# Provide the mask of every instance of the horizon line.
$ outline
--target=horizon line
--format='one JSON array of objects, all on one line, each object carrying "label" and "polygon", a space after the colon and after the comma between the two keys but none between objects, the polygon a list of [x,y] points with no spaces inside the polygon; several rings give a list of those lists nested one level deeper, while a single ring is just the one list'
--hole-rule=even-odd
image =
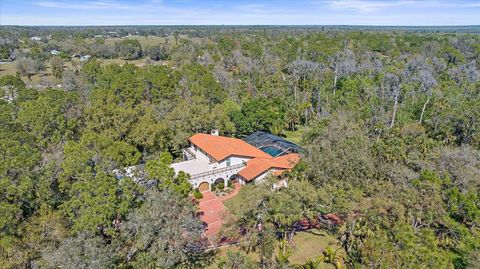
[{"label": "horizon line", "polygon": [[37,24],[39,25],[31,24],[0,24],[0,27],[12,26],[27,27],[93,27],[108,27],[117,26],[115,27],[124,26],[317,26],[321,26],[354,27],[480,27],[480,24],[462,24],[440,25],[385,25],[377,24],[379,25],[371,24],[64,24],[66,25],[54,24],[50,25],[46,24]]}]

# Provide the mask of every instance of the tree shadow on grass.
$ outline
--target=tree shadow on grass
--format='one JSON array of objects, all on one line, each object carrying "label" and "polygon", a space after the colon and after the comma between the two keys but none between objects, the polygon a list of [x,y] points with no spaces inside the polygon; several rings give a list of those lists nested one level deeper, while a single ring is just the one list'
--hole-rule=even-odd
[{"label": "tree shadow on grass", "polygon": [[309,229],[311,230],[307,230],[303,231],[303,232],[312,234],[318,236],[323,236],[323,237],[327,236],[327,234],[315,229]]}]

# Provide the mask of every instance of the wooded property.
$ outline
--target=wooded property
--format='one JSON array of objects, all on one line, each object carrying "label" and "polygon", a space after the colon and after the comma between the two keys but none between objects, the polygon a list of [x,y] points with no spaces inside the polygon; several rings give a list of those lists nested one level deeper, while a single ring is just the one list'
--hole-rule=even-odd
[{"label": "wooded property", "polygon": [[47,27],[0,26],[0,243],[0,268],[478,268],[480,264],[480,42],[479,27],[428,27],[242,26],[109,26]]}]

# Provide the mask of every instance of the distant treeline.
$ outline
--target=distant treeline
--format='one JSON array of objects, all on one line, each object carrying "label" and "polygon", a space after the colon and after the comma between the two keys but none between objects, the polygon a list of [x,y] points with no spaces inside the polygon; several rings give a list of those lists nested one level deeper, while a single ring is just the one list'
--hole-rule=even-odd
[{"label": "distant treeline", "polygon": [[283,31],[336,31],[340,30],[351,31],[395,31],[406,32],[437,33],[480,33],[480,25],[450,26],[384,26],[330,25],[198,25],[194,26],[188,25],[177,25],[179,26],[169,25],[162,26],[156,25],[120,25],[118,26],[0,26],[1,32],[25,33],[31,36],[35,36],[48,35],[57,32],[63,32],[71,34],[76,34],[80,33],[86,36],[91,36],[105,34],[109,32],[117,32],[120,36],[133,35],[143,35],[164,36],[176,32],[183,34],[189,34],[195,36],[202,36],[213,31],[221,31],[225,32],[234,31],[270,30]]}]

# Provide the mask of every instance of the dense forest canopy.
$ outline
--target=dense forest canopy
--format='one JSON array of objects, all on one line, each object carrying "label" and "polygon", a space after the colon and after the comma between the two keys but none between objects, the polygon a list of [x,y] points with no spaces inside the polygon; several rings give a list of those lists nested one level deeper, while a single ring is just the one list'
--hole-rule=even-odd
[{"label": "dense forest canopy", "polygon": [[[294,231],[295,220],[330,213],[345,217],[345,223],[325,231],[335,236],[342,247],[341,263],[351,268],[478,268],[480,261],[480,36],[473,31],[456,33],[443,29],[357,29],[325,27],[238,27],[131,27],[86,28],[24,27],[0,27],[0,59],[11,59],[0,66],[0,268],[203,268],[211,262],[200,241],[202,226],[196,215],[187,174],[174,174],[169,164],[181,158],[181,151],[192,134],[217,129],[224,135],[242,138],[260,129],[281,136],[291,132],[301,136],[302,162],[289,175],[289,187],[272,193],[268,184],[246,186],[238,196],[247,206],[235,210],[225,234],[243,237],[242,249],[263,252],[263,265],[272,268],[294,268],[288,259],[288,239]],[[144,165],[149,184],[138,184],[129,178],[117,179],[112,170],[139,164]],[[221,268],[258,268],[259,264],[241,252],[230,253],[217,265]],[[322,260],[334,264],[340,259],[330,252]],[[259,214],[263,217],[265,229],[260,236],[257,227]],[[3,73],[8,63],[16,66],[12,74]],[[85,61],[77,61],[75,54],[93,56]],[[277,240],[281,245],[277,254]]]}]

